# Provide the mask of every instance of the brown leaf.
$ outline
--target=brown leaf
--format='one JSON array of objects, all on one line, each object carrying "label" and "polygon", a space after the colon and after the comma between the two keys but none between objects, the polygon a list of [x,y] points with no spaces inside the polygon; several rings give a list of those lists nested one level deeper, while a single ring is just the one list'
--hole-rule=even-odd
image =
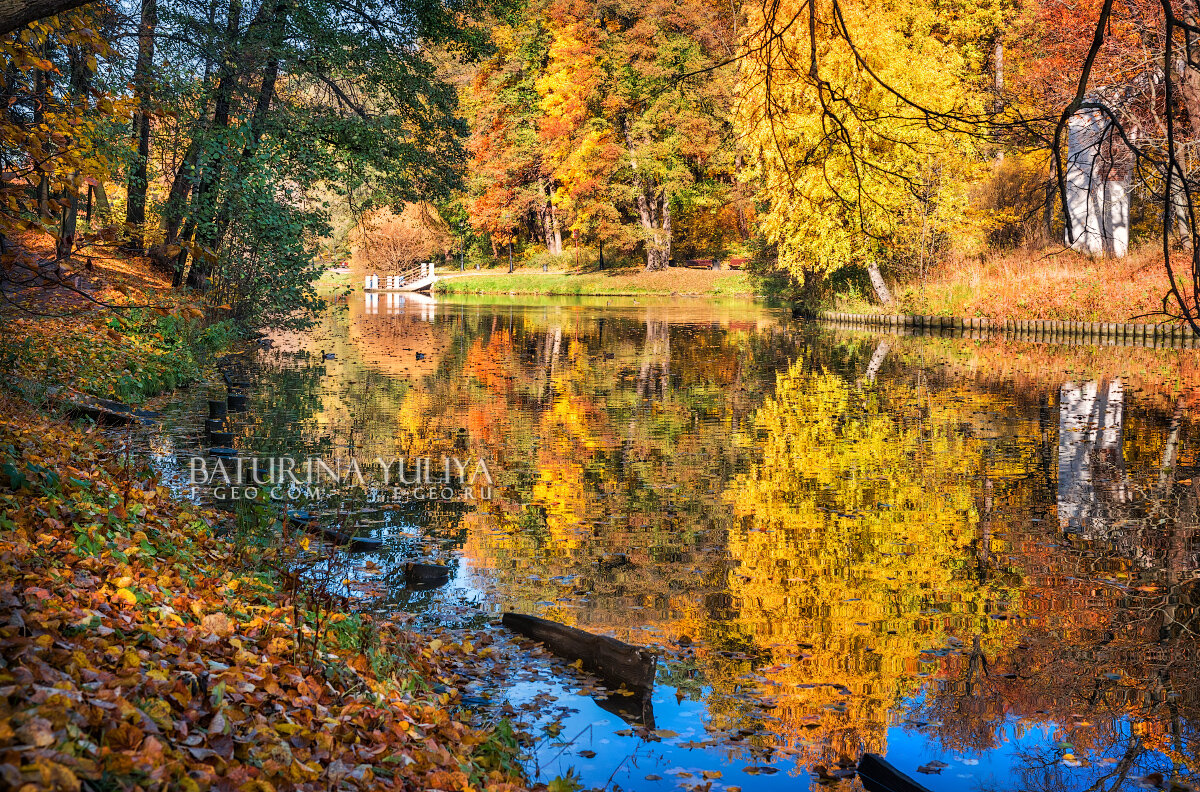
[{"label": "brown leaf", "polygon": [[213,613],[203,617],[202,622],[202,627],[209,632],[222,637],[228,637],[234,633],[234,625],[227,615],[223,613]]}]

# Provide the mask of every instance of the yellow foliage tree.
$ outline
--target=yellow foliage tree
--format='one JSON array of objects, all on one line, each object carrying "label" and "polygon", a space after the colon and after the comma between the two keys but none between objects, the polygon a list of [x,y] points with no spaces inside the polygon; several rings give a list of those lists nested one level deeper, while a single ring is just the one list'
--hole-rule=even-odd
[{"label": "yellow foliage tree", "polygon": [[967,47],[953,35],[978,36],[978,25],[953,24],[976,13],[974,8],[945,8],[931,0],[814,0],[810,3],[786,0],[777,6],[748,7],[749,30],[740,71],[737,116],[748,166],[742,177],[760,182],[765,210],[759,216],[761,231],[777,252],[777,265],[795,278],[809,302],[820,296],[827,274],[847,265],[866,265],[881,302],[891,301],[879,269],[931,235],[961,233],[966,184],[979,160],[976,141],[939,116],[962,117],[979,113],[985,96],[979,91],[977,47]]}]

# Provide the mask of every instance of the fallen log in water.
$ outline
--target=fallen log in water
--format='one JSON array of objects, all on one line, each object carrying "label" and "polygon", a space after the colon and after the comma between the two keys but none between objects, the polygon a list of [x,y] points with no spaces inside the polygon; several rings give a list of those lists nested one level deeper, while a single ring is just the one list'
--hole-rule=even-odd
[{"label": "fallen log in water", "polygon": [[321,524],[314,517],[303,511],[289,511],[288,518],[309,532],[322,537],[335,545],[344,546],[351,550],[360,551],[376,551],[382,549],[383,544],[382,540],[375,538],[355,535],[330,526]]},{"label": "fallen log in water", "polygon": [[657,656],[650,650],[621,642],[611,637],[594,635],[578,629],[537,617],[509,612],[502,617],[502,624],[512,630],[542,643],[553,653],[573,662],[581,661],[583,668],[597,676],[612,687],[624,686],[635,693],[647,694],[653,689]]},{"label": "fallen log in water", "polygon": [[159,414],[150,411],[138,409],[116,401],[96,397],[59,385],[47,386],[39,382],[21,377],[10,377],[9,381],[27,399],[35,402],[43,399],[56,404],[72,417],[90,417],[98,423],[122,425],[136,423],[155,423],[159,421]]},{"label": "fallen log in water", "polygon": [[928,788],[914,780],[897,769],[880,755],[872,753],[865,753],[859,762],[857,770],[864,787],[869,792],[931,792]]},{"label": "fallen log in water", "polygon": [[136,423],[156,423],[159,419],[158,413],[139,409],[111,400],[98,398],[76,393],[64,395],[59,395],[58,399],[68,414],[74,417],[88,417],[102,424],[126,425]]},{"label": "fallen log in water", "polygon": [[445,584],[450,578],[452,571],[451,567],[447,566],[415,562],[407,562],[404,566],[404,573],[406,585],[413,589],[431,589]]},{"label": "fallen log in water", "polygon": [[326,539],[337,546],[344,546],[351,550],[358,551],[377,551],[382,549],[383,544],[382,540],[376,538],[351,534],[329,526],[316,525],[316,530]]}]

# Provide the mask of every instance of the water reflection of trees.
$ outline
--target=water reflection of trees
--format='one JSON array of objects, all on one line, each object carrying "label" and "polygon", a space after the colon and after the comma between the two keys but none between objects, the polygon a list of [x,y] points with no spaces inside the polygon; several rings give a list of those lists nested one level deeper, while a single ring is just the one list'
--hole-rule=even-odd
[{"label": "water reflection of trees", "polygon": [[951,752],[984,752],[1035,729],[1050,729],[1091,767],[1070,768],[1053,742],[1022,741],[1019,785],[1031,789],[1114,789],[1119,781],[1196,760],[1198,544],[1197,448],[1189,401],[1146,397],[1125,378],[1052,377],[1053,365],[1022,380],[964,377],[918,360],[902,342],[885,349],[855,337],[835,344],[824,332],[674,319],[650,309],[622,313],[448,308],[430,326],[446,336],[433,369],[408,387],[346,394],[352,402],[366,398],[390,432],[377,438],[381,448],[430,437],[486,455],[498,482],[496,499],[445,525],[446,546],[460,549],[500,607],[529,611],[646,644],[694,638],[694,649],[664,663],[661,681],[692,697],[709,688],[711,729],[753,735],[742,743],[761,756],[773,749],[794,753],[810,766],[885,748],[889,727],[917,728]]},{"label": "water reflection of trees", "polygon": [[1019,643],[991,657],[983,668],[959,656],[947,659],[935,684],[908,714],[910,719],[940,724],[933,733],[949,751],[981,751],[997,745],[1007,729],[1051,728],[1068,749],[1022,744],[1017,771],[1024,789],[1113,789],[1153,771],[1166,775],[1196,759],[1194,732],[1200,722],[1197,603],[1200,554],[1197,490],[1189,478],[1197,472],[1194,433],[1189,437],[1185,402],[1177,400],[1170,415],[1148,412],[1129,400],[1119,380],[1065,384],[1060,388],[1057,433],[1041,433],[1038,444],[1056,449],[1059,463],[1056,482],[1037,477],[1002,482],[996,497],[1011,504],[995,515],[1008,539],[1002,561],[1020,570],[1024,583]]},{"label": "water reflection of trees", "polygon": [[963,422],[983,397],[961,390],[932,391],[906,385],[858,387],[853,380],[831,374],[807,373],[799,365],[780,377],[773,396],[758,413],[756,432],[745,441],[762,447],[762,459],[730,488],[729,497],[742,517],[729,537],[729,554],[740,562],[729,579],[743,629],[770,652],[769,692],[775,700],[775,734],[811,765],[886,749],[886,732],[898,701],[918,692],[919,675],[938,655],[959,648],[964,638],[974,646],[974,668],[982,662],[984,646],[993,654],[1013,638],[1006,622],[988,618],[1005,612],[1016,591],[1016,578],[1003,568],[981,579],[975,547],[980,521],[974,482],[984,472],[986,444],[964,429]]},{"label": "water reflection of trees", "polygon": [[[500,457],[506,507],[492,504],[487,528],[468,538],[467,554],[501,578],[510,607],[539,610],[563,621],[626,633],[648,624],[669,634],[696,630],[689,625],[670,625],[688,605],[719,586],[726,519],[719,507],[722,482],[746,464],[746,451],[733,444],[728,426],[745,420],[792,347],[780,333],[747,333],[722,324],[675,324],[651,313],[633,318],[594,315],[541,323],[536,316],[488,330],[472,340],[464,368],[479,392],[468,410],[488,418],[472,420],[472,439]],[[609,558],[620,554],[630,562],[612,565]]]}]

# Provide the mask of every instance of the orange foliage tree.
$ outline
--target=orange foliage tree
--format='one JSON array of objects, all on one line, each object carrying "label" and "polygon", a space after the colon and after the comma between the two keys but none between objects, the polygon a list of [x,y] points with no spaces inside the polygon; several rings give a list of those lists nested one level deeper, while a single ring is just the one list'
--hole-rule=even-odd
[{"label": "orange foliage tree", "polygon": [[381,270],[399,269],[444,253],[449,250],[451,239],[447,225],[431,206],[413,203],[405,206],[398,214],[387,208],[375,211],[365,217],[352,234],[354,249],[352,261],[358,269]]}]

